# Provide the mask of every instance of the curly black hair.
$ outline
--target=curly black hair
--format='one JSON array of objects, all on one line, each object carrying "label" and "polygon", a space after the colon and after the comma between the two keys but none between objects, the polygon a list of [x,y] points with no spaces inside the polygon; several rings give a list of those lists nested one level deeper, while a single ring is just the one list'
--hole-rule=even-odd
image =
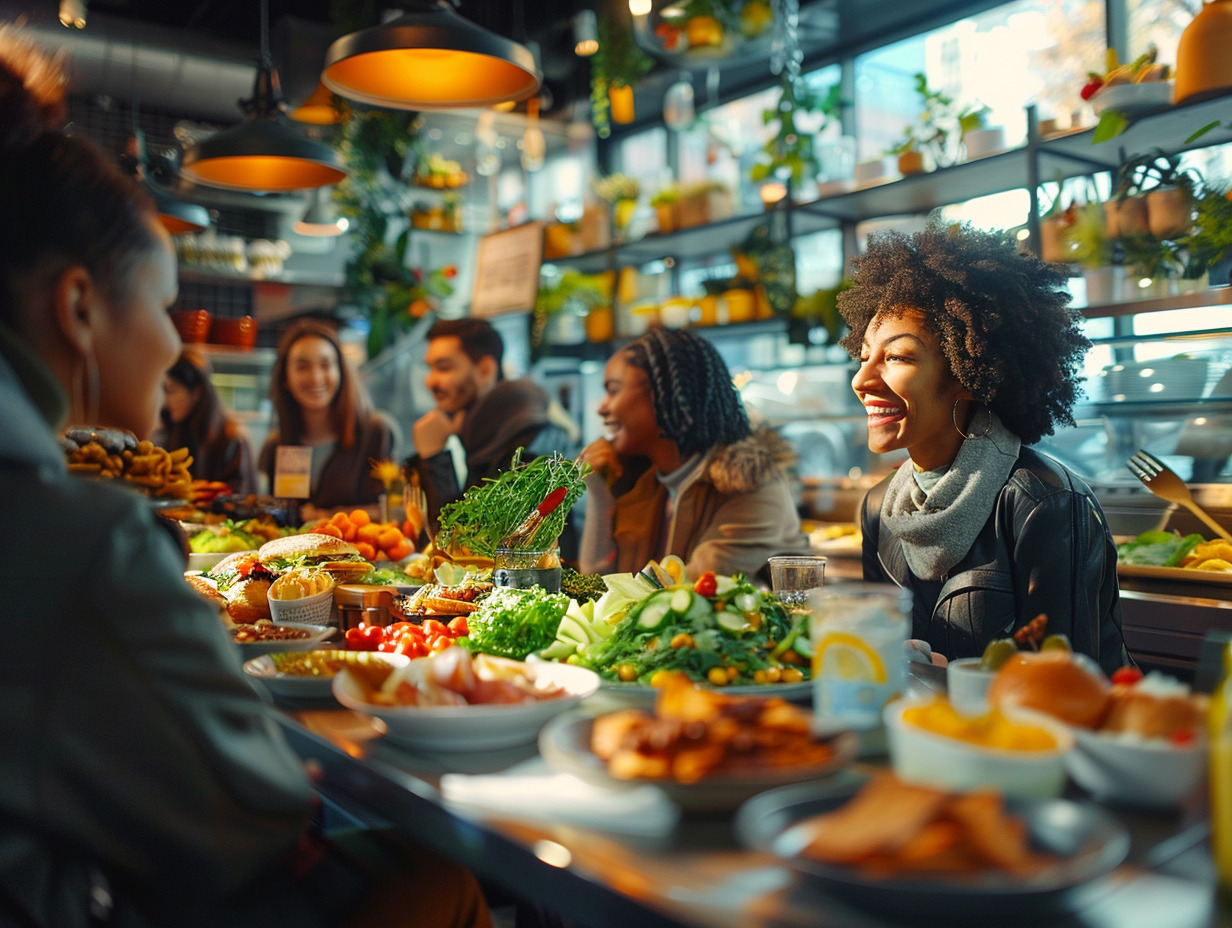
[{"label": "curly black hair", "polygon": [[933,218],[925,230],[911,235],[894,232],[874,234],[864,254],[852,260],[853,287],[838,295],[838,309],[851,331],[838,343],[857,359],[868,328],[877,313],[896,315],[908,309],[920,310],[939,342],[954,377],[979,401],[985,403],[1025,445],[1052,434],[1057,424],[1073,425],[1072,408],[1080,391],[1079,363],[1091,344],[1078,328],[1079,312],[1070,309],[1065,269],[1016,252],[1013,242],[1002,233],[982,231],[967,224],[948,224]]},{"label": "curly black hair", "polygon": [[657,423],[663,436],[675,442],[681,454],[687,456],[741,440],[751,435],[751,426],[741,399],[724,361],[710,342],[687,331],[654,327],[622,349],[629,363],[647,373]]}]

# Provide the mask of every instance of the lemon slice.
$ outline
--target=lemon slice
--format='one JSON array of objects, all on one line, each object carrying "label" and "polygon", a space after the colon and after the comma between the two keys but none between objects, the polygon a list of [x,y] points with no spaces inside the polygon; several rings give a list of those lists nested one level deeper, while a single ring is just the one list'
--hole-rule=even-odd
[{"label": "lemon slice", "polygon": [[814,660],[819,668],[821,675],[862,682],[886,683],[886,673],[884,664],[879,654],[860,638],[845,632],[832,632],[824,637],[817,646]]},{"label": "lemon slice", "polygon": [[682,559],[676,555],[672,554],[667,556],[660,562],[659,566],[672,580],[673,584],[679,584],[685,582],[685,565]]}]

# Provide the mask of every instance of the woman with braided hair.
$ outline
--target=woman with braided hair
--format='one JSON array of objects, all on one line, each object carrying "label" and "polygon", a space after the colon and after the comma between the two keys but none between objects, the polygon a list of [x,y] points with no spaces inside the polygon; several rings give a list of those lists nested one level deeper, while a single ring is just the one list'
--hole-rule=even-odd
[{"label": "woman with braided hair", "polygon": [[1018,254],[1010,241],[997,234],[933,220],[925,230],[910,236],[891,232],[872,239],[865,254],[853,260],[853,287],[839,295],[839,309],[851,331],[840,343],[860,364],[851,384],[868,414],[868,448],[876,453],[906,450],[910,459],[868,493],[862,508],[864,579],[895,582],[913,593],[913,636],[948,658],[979,656],[990,640],[1009,636],[1042,613],[1048,617],[1047,632],[1067,634],[1074,650],[1092,656],[1108,673],[1129,662],[1122,633],[1114,542],[1100,506],[1089,487],[1063,465],[1028,446],[1067,423],[1080,386],[1076,366],[1090,344],[1078,329],[1078,314],[1069,309],[1064,270]]},{"label": "woman with braided hair", "polygon": [[689,332],[654,328],[609,358],[604,376],[605,396],[598,410],[608,434],[587,447],[579,458],[592,466],[580,560],[584,572],[639,571],[651,559],[676,554],[685,561],[687,577],[695,578],[704,572],[759,574],[772,554],[808,551],[785,472],[792,460],[788,444],[769,429],[754,432],[725,364],[711,343]]}]

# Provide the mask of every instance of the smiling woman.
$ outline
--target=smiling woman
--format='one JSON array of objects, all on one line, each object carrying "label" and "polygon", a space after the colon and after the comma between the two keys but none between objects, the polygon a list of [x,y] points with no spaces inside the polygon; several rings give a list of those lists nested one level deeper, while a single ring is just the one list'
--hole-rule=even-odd
[{"label": "smiling woman", "polygon": [[1067,633],[1075,649],[1096,658],[1108,673],[1127,663],[1115,573],[1116,551],[1100,506],[1088,487],[1064,466],[1027,446],[1071,420],[1078,384],[1077,365],[1089,344],[1078,328],[1078,314],[1069,309],[1063,270],[1017,253],[1013,243],[997,234],[935,222],[911,237],[891,232],[871,240],[866,253],[853,261],[853,287],[839,296],[839,310],[852,331],[840,343],[860,362],[851,384],[868,415],[869,449],[877,453],[906,449],[911,458],[866,496],[862,515],[864,580],[892,581],[913,591],[913,638],[926,640],[936,652],[951,657],[978,657],[991,639],[1006,636],[1044,613],[1050,633]]}]

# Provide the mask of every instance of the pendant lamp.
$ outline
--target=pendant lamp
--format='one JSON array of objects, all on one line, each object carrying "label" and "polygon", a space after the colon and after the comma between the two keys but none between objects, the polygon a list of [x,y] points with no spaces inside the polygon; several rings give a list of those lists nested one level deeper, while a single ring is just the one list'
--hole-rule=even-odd
[{"label": "pendant lamp", "polygon": [[541,79],[532,54],[525,46],[491,32],[457,15],[449,0],[418,0],[409,4],[409,11],[386,23],[347,35],[335,41],[327,51],[322,79],[325,85],[341,96],[375,106],[397,109],[432,110],[481,107],[527,99],[539,90]]},{"label": "pendant lamp", "polygon": [[306,138],[277,120],[284,108],[278,75],[273,66],[268,44],[268,9],[266,0],[261,1],[261,54],[252,99],[239,103],[248,118],[239,125],[219,133],[190,148],[184,155],[181,173],[197,183],[227,189],[247,191],[285,191],[318,187],[336,183],[347,175],[338,152],[326,143]]},{"label": "pendant lamp", "polygon": [[329,237],[341,235],[347,230],[349,223],[347,219],[338,215],[329,199],[328,191],[324,188],[317,188],[311,192],[308,208],[301,219],[294,224],[293,229],[297,234],[318,237]]},{"label": "pendant lamp", "polygon": [[140,183],[142,187],[154,202],[159,222],[171,236],[204,231],[211,223],[209,211],[203,206],[182,200],[163,188],[156,177],[174,175],[174,168],[160,160],[160,166],[151,165],[144,135],[138,127],[135,112],[133,128],[119,161],[122,170]]},{"label": "pendant lamp", "polygon": [[333,125],[342,121],[342,114],[332,104],[333,93],[323,83],[319,82],[316,88],[304,102],[288,112],[288,116],[294,121],[316,125]]}]

